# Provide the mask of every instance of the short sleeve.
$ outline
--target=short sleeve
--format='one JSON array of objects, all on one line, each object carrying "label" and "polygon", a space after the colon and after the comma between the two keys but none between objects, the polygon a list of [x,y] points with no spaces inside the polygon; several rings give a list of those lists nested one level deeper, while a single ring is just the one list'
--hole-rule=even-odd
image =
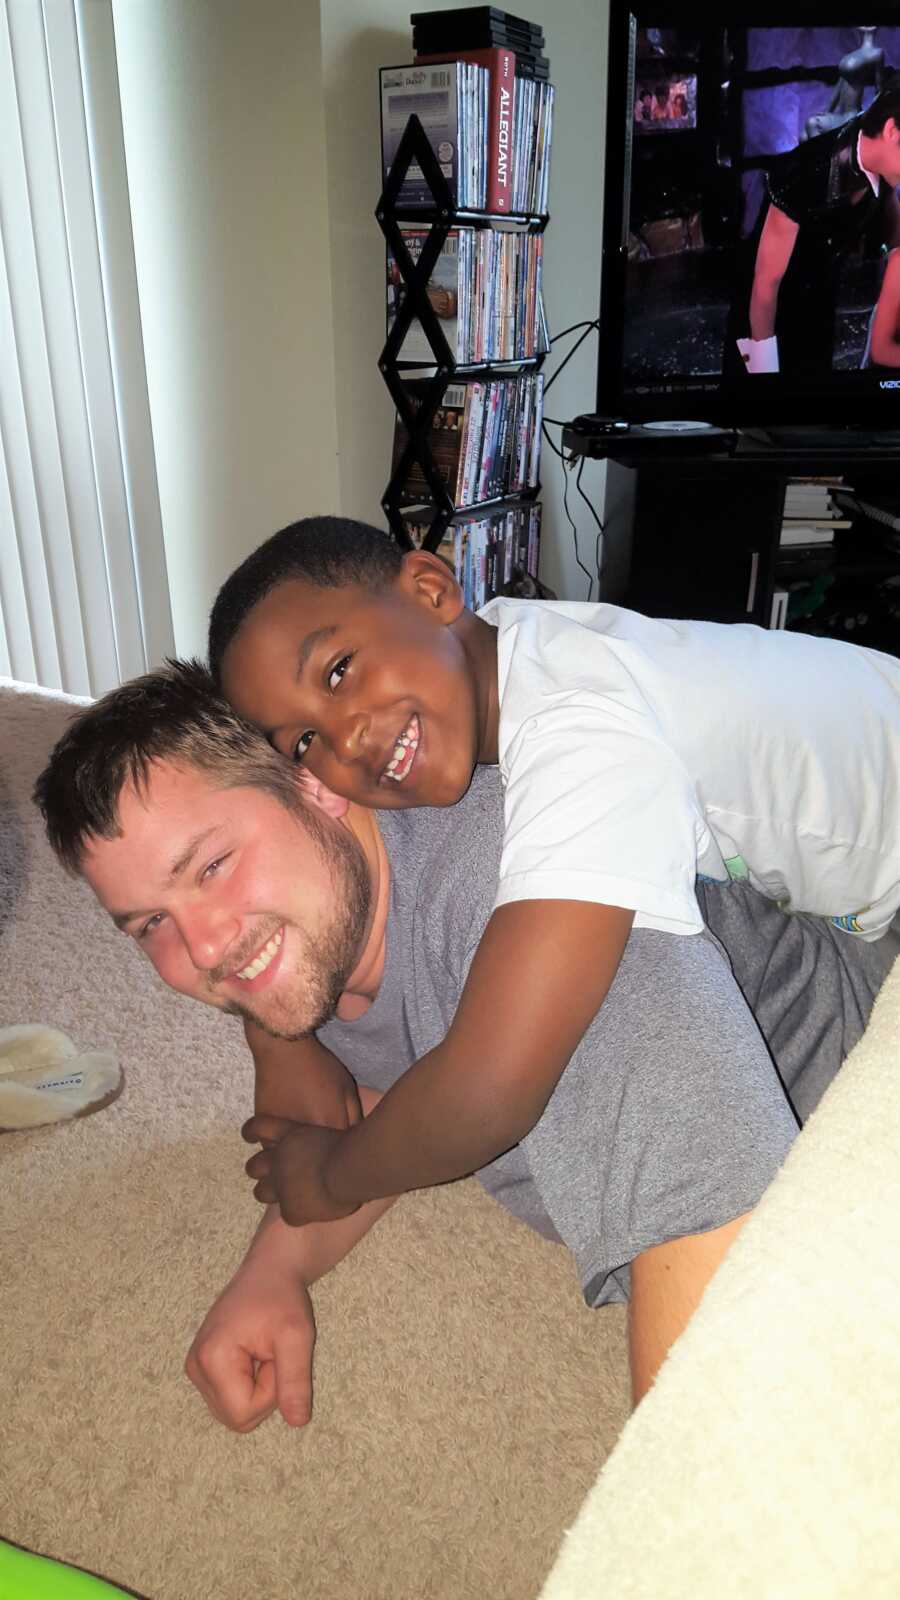
[{"label": "short sleeve", "polygon": [[645,707],[608,699],[584,687],[544,697],[540,711],[526,719],[505,750],[504,840],[496,905],[527,899],[570,899],[622,906],[636,912],[635,925],[684,934],[700,932],[703,925],[694,890],[698,858],[708,840],[708,831],[694,788],[678,757],[658,733],[652,713]]}]

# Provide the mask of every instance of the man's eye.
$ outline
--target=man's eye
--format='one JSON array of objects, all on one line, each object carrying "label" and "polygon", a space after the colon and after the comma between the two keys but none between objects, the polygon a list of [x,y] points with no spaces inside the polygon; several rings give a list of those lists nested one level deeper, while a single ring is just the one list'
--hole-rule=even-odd
[{"label": "man's eye", "polygon": [[149,934],[153,932],[160,925],[162,918],[162,914],[156,914],[147,920],[139,929],[136,936],[137,940],[142,940]]},{"label": "man's eye", "polygon": [[310,746],[314,737],[314,733],[310,730],[305,732],[298,738],[291,751],[291,759],[296,763],[301,763],[308,752]]},{"label": "man's eye", "polygon": [[223,864],[228,857],[224,856],[214,860],[208,864],[203,873],[203,878],[217,874],[218,870]]},{"label": "man's eye", "polygon": [[333,691],[337,686],[343,677],[351,660],[351,656],[347,655],[339,660],[331,670],[328,676],[328,687]]}]

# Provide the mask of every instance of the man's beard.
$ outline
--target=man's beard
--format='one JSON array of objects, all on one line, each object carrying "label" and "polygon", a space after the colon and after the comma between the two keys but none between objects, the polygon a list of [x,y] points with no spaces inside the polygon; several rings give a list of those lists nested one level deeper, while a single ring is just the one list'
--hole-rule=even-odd
[{"label": "man's beard", "polygon": [[[346,982],[358,962],[368,924],[371,902],[371,886],[365,857],[355,838],[344,826],[313,813],[314,823],[310,827],[310,808],[304,807],[303,821],[298,824],[312,838],[331,875],[333,896],[330,914],[311,935],[303,935],[303,947],[290,980],[280,975],[271,1001],[261,997],[264,1016],[249,1003],[230,1002],[226,1009],[255,1023],[274,1038],[299,1039],[313,1033],[333,1017]],[[284,921],[286,938],[301,933],[296,924]],[[272,932],[282,925],[281,919],[274,924]]]}]

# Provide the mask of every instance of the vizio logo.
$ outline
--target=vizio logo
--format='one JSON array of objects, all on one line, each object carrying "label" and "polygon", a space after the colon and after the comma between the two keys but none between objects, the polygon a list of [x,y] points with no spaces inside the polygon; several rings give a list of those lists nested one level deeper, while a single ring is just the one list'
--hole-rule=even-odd
[{"label": "vizio logo", "polygon": [[879,381],[879,388],[886,390],[895,390],[900,389],[900,379],[883,379]]}]

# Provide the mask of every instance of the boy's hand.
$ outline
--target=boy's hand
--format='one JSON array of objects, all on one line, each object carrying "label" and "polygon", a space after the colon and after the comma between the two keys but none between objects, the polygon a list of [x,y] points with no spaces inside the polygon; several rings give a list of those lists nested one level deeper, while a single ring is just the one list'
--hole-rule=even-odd
[{"label": "boy's hand", "polygon": [[238,1271],[210,1309],[191,1346],[185,1365],[186,1374],[198,1389],[215,1417],[234,1432],[248,1433],[278,1408],[287,1424],[300,1427],[309,1421],[312,1407],[312,1361],[316,1330],[310,1295],[299,1273],[254,1263],[251,1256]]},{"label": "boy's hand", "polygon": [[265,1147],[246,1163],[245,1171],[255,1181],[254,1196],[262,1203],[277,1202],[284,1222],[295,1227],[309,1223],[334,1221],[352,1214],[359,1207],[338,1204],[327,1188],[326,1165],[343,1136],[339,1131],[329,1128],[291,1123],[279,1118],[256,1116],[243,1125],[242,1136],[250,1142],[259,1142]]},{"label": "boy's hand", "polygon": [[313,1036],[294,1041],[274,1039],[247,1018],[244,1025],[246,1037],[254,1058],[255,1074],[254,1108],[257,1114],[340,1128],[352,1126],[361,1120],[362,1113],[356,1081],[341,1061]]}]

